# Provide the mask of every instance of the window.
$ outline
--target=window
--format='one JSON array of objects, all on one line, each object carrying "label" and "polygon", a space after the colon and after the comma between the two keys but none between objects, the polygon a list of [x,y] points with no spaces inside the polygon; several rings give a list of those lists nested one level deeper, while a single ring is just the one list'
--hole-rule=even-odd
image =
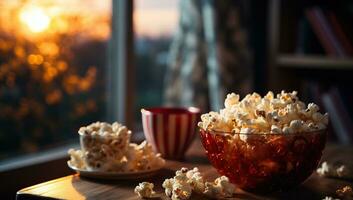
[{"label": "window", "polygon": [[79,127],[97,120],[105,120],[106,116],[107,94],[107,75],[106,62],[108,41],[110,37],[111,12],[112,6],[110,1],[92,0],[64,0],[60,1],[50,0],[30,0],[26,1],[14,0],[2,0],[0,4],[0,127],[0,160],[20,154],[34,152],[73,141],[78,142],[76,134]]},{"label": "window", "polygon": [[179,16],[178,15],[178,0],[171,0],[167,1],[161,0],[148,1],[144,0],[134,0],[134,11],[133,15],[134,21],[134,45],[135,52],[134,56],[135,72],[135,94],[136,94],[134,110],[135,127],[141,130],[141,116],[140,109],[146,107],[159,106],[163,104],[163,95],[164,77],[166,70],[168,58],[169,48],[172,42],[172,38],[177,28]]},{"label": "window", "polygon": [[[48,0],[37,0],[19,1],[5,0],[0,2],[1,11],[0,16],[0,77],[0,143],[5,145],[0,146],[0,161],[16,155],[30,153],[73,142],[77,142],[77,131],[80,126],[99,120],[108,121],[118,120],[133,129],[141,130],[140,109],[144,107],[158,106],[163,104],[163,85],[167,64],[170,45],[178,24],[178,0],[164,1],[160,0],[154,1],[135,0],[133,12],[131,17],[131,10],[121,9],[133,5],[128,1],[116,1],[113,6],[112,1],[86,0],[69,0],[60,1]],[[125,41],[130,39],[129,19],[133,19],[133,30],[134,48],[130,48],[131,43]],[[134,104],[131,109],[129,99],[121,96],[129,96],[129,89],[134,91],[132,96]],[[135,69],[131,73],[126,64],[131,62],[131,55]],[[131,113],[133,108],[133,126],[127,113]],[[134,80],[134,88],[129,88],[130,77]],[[127,47],[135,51],[126,51]]]}]

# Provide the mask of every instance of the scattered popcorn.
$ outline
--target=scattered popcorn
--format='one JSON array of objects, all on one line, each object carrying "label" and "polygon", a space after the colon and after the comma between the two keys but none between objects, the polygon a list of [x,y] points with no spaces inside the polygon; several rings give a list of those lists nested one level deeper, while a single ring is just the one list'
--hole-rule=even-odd
[{"label": "scattered popcorn", "polygon": [[283,133],[288,134],[298,132],[305,132],[326,129],[328,122],[328,113],[323,114],[319,113],[319,107],[313,103],[309,103],[306,107],[305,103],[301,102],[297,96],[297,92],[295,91],[287,93],[283,91],[274,97],[274,94],[270,91],[263,97],[256,93],[247,95],[239,102],[239,95],[232,93],[227,95],[224,104],[225,108],[217,112],[210,112],[201,116],[201,121],[197,125],[204,130],[208,130],[237,133]]},{"label": "scattered popcorn", "polygon": [[341,199],[334,198],[330,196],[327,196],[321,200],[339,200]]},{"label": "scattered popcorn", "polygon": [[211,197],[215,197],[221,194],[221,188],[216,185],[215,184],[210,182],[206,182],[205,185],[205,189],[204,194]]},{"label": "scattered popcorn", "polygon": [[131,131],[124,126],[116,122],[112,124],[104,122],[96,122],[85,127],[81,127],[78,132],[80,135],[81,150],[76,150],[70,149],[68,152],[71,158],[68,162],[70,165],[81,169],[105,171],[129,172],[147,170],[163,166],[165,161],[161,158],[160,154],[155,154],[152,150],[152,146],[145,141],[139,145],[132,143],[130,143]]},{"label": "scattered popcorn", "polygon": [[316,171],[320,176],[330,176],[332,174],[333,170],[332,171],[332,166],[330,165],[325,161],[321,164],[321,168],[320,166]]},{"label": "scattered popcorn", "polygon": [[353,198],[353,192],[352,187],[348,186],[344,186],[344,187],[337,190],[336,193],[338,196],[346,198]]},{"label": "scattered popcorn", "polygon": [[221,195],[219,195],[225,197],[229,197],[233,196],[234,190],[235,190],[235,186],[229,182],[229,180],[226,176],[222,176],[218,178],[213,182],[220,188],[221,188]]},{"label": "scattered popcorn", "polygon": [[166,196],[171,197],[173,193],[173,190],[174,178],[169,178],[171,179],[165,179],[165,180],[162,185],[163,188],[165,188],[165,192]]},{"label": "scattered popcorn", "polygon": [[189,199],[191,195],[192,191],[192,187],[188,184],[185,182],[178,182],[178,181],[173,184],[173,190],[171,198],[172,200],[176,200],[183,199],[181,200]]},{"label": "scattered popcorn", "polygon": [[155,193],[153,189],[154,188],[154,184],[153,183],[145,182],[141,182],[143,183],[139,183],[139,185],[135,187],[134,193],[135,192],[139,197],[146,198],[151,198]]},{"label": "scattered popcorn", "polygon": [[203,177],[196,166],[194,169],[190,170],[186,168],[182,168],[176,172],[176,174],[173,178],[167,179],[163,182],[162,186],[165,190],[165,194],[173,200],[185,199],[189,199],[193,191],[194,192],[206,195],[213,198],[219,198],[230,197],[234,194],[235,186],[230,183],[228,178],[224,176],[219,177],[213,182],[205,182]]},{"label": "scattered popcorn", "polygon": [[320,176],[333,177],[344,178],[349,179],[353,179],[353,171],[351,170],[352,166],[348,167],[346,165],[342,165],[334,166],[325,161],[321,165],[316,171]]},{"label": "scattered popcorn", "polygon": [[344,165],[341,166],[336,169],[336,172],[339,177],[343,177],[347,175],[348,170],[347,169]]},{"label": "scattered popcorn", "polygon": [[234,193],[235,189],[235,186],[229,182],[229,179],[225,176],[220,176],[222,177],[218,177],[213,183],[210,182],[206,182],[205,184],[205,188],[206,186],[204,193],[205,194],[208,196],[215,197],[221,197],[223,198],[228,197],[232,197]]},{"label": "scattered popcorn", "polygon": [[197,167],[193,168],[195,169],[189,170],[186,174],[187,178],[188,178],[191,185],[194,188],[195,192],[199,193],[203,193],[204,189],[205,189],[204,180],[203,176],[202,176]]},{"label": "scattered popcorn", "polygon": [[162,187],[165,188],[165,194],[173,200],[185,199],[189,199],[191,195],[192,191],[192,187],[186,174],[189,170],[186,168],[181,168],[180,170],[176,171],[176,175],[172,178],[171,179],[167,179],[163,182]]}]

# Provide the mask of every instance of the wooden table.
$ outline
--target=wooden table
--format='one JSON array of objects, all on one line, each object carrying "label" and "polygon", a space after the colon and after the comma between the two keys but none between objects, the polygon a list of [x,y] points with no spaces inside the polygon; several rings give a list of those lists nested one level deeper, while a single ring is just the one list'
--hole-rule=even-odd
[{"label": "wooden table", "polygon": [[[131,200],[140,198],[134,192],[134,188],[139,182],[146,181],[153,182],[160,199],[167,199],[163,193],[161,184],[165,178],[173,177],[176,170],[182,167],[192,168],[197,166],[207,179],[212,179],[219,176],[216,171],[209,163],[205,156],[204,152],[199,140],[195,140],[192,146],[187,153],[187,159],[183,162],[171,161],[167,161],[166,169],[161,170],[155,177],[140,180],[118,181],[97,180],[84,178],[77,175],[72,175],[46,182],[23,189],[17,192],[17,200],[28,199],[72,199],[76,200],[85,199],[122,199]],[[278,192],[262,196],[248,193],[238,189],[236,191],[235,199],[321,199],[327,196],[334,196],[337,188],[347,185],[353,186],[353,183],[344,180],[319,177],[314,172],[311,177],[301,185],[289,191],[283,192]],[[323,160],[333,161],[342,160],[353,160],[353,147],[340,147],[336,145],[328,145],[324,152]],[[203,197],[193,195],[192,199],[202,199]]]}]

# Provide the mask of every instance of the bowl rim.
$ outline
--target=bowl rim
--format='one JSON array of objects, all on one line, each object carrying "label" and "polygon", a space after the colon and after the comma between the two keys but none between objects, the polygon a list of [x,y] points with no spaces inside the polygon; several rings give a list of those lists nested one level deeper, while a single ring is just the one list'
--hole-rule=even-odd
[{"label": "bowl rim", "polygon": [[246,136],[256,135],[261,136],[259,135],[266,136],[293,136],[311,134],[322,134],[327,133],[328,128],[316,130],[303,132],[304,131],[299,132],[289,133],[274,133],[266,132],[248,133],[233,133],[228,131],[210,130],[206,130],[202,128],[198,128],[200,129],[200,133],[202,132],[206,132],[211,134],[226,135],[232,135],[230,136],[239,135],[248,135]]},{"label": "bowl rim", "polygon": [[164,114],[200,114],[200,109],[196,107],[182,107],[161,106],[159,107],[142,108],[141,110],[141,113],[145,115],[149,115]]}]

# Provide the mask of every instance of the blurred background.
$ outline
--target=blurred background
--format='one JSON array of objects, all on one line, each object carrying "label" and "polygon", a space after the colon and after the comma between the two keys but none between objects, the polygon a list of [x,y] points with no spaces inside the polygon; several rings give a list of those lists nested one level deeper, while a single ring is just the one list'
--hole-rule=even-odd
[{"label": "blurred background", "polygon": [[[77,129],[94,121],[118,121],[125,124],[136,133],[134,137],[140,138],[142,130],[140,108],[164,105],[173,106],[198,106],[204,112],[221,109],[226,93],[235,92],[243,95],[255,91],[263,95],[270,89],[275,92],[297,90],[304,101],[317,103],[323,112],[329,112],[331,117],[329,136],[331,142],[347,145],[353,144],[353,75],[353,1],[287,1],[281,0],[251,1],[239,0],[234,1],[196,0],[111,1],[91,0],[0,0],[0,177],[3,181],[5,177],[23,176],[23,181],[10,183],[7,189],[12,192],[22,186],[26,186],[70,172],[65,167],[67,147],[77,145]],[[51,174],[37,175],[37,179],[31,178],[27,172],[33,172],[33,165],[47,168],[49,163],[65,168]],[[47,157],[58,158],[53,162]]]}]

